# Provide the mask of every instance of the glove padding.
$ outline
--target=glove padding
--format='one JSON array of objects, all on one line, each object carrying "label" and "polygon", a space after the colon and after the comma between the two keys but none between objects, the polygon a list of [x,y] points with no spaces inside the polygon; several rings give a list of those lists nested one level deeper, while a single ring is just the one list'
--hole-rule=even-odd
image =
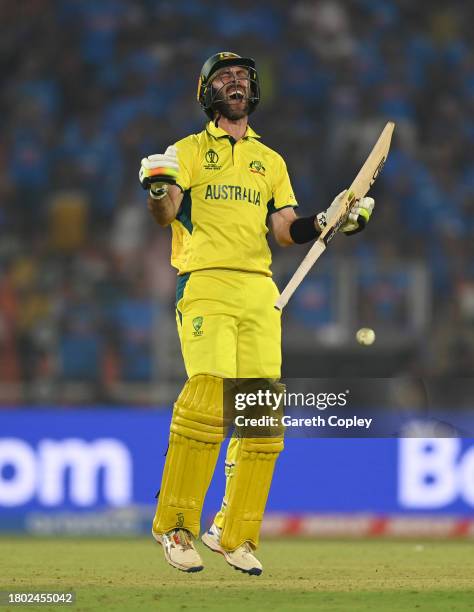
[{"label": "glove padding", "polygon": [[177,155],[177,151],[175,146],[169,146],[164,154],[154,154],[142,159],[139,174],[139,179],[141,184],[144,189],[150,189],[152,185],[154,190],[165,184],[176,184],[176,180],[178,175],[179,167]]},{"label": "glove padding", "polygon": [[[350,210],[345,222],[342,225],[339,230],[348,235],[353,235],[363,230],[369,221],[373,211],[375,203],[373,198],[369,197],[364,197],[355,201]],[[319,226],[322,230],[326,225],[331,223],[333,217],[337,214],[340,204],[341,199],[345,196],[346,189],[336,196],[327,211],[318,214],[317,218]]]}]

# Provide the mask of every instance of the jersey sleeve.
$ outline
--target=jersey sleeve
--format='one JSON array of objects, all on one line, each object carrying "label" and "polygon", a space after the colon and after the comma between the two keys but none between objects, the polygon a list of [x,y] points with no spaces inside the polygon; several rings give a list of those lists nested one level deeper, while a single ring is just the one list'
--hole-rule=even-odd
[{"label": "jersey sleeve", "polygon": [[198,145],[194,137],[192,136],[175,143],[178,159],[179,168],[178,175],[176,182],[183,192],[188,190],[191,187],[193,179],[194,164],[196,157],[197,149]]},{"label": "jersey sleeve", "polygon": [[275,165],[275,171],[273,185],[272,200],[268,207],[270,214],[287,207],[297,207],[298,205],[293,191],[285,162],[282,157],[278,155]]}]

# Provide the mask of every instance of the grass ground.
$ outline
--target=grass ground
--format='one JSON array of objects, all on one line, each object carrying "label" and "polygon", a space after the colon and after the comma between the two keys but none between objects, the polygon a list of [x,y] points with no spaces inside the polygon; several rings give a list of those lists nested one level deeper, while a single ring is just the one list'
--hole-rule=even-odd
[{"label": "grass ground", "polygon": [[[259,577],[246,576],[230,568],[221,557],[200,546],[205,565],[204,572],[190,575],[182,573],[170,567],[163,561],[161,548],[150,539],[48,539],[0,538],[0,590],[27,591],[75,591],[77,597],[74,612],[93,610],[117,610],[124,611],[159,610],[188,612],[201,611],[247,612],[316,610],[323,611],[452,611],[474,610],[474,556],[472,543],[459,541],[440,542],[356,541],[267,541],[262,544],[259,555],[264,565],[264,574]],[[31,606],[27,609],[58,610],[58,606]],[[18,610],[20,606],[2,607],[3,610]]]}]

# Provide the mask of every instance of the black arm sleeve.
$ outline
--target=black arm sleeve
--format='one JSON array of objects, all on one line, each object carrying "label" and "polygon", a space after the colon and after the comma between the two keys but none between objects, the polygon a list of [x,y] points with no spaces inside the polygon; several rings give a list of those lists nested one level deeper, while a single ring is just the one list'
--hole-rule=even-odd
[{"label": "black arm sleeve", "polygon": [[315,223],[316,215],[312,215],[314,216],[295,219],[288,230],[294,243],[299,244],[303,244],[313,240],[319,236],[319,233],[316,228]]}]

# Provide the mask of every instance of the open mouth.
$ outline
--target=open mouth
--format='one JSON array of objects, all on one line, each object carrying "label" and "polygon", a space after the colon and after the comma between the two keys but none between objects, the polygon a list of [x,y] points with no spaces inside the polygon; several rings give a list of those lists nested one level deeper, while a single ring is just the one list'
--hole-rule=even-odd
[{"label": "open mouth", "polygon": [[238,90],[234,90],[234,91],[227,95],[228,99],[233,100],[240,101],[244,99],[244,93]]}]

